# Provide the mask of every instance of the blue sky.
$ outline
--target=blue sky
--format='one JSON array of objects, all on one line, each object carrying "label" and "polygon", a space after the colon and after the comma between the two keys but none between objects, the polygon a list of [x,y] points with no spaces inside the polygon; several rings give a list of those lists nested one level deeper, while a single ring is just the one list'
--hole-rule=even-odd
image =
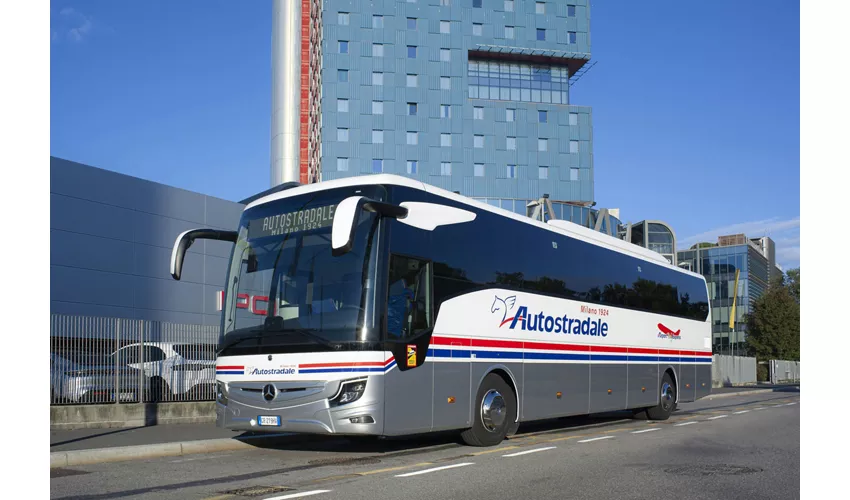
[{"label": "blue sky", "polygon": [[[675,228],[681,249],[697,241],[714,241],[717,235],[744,232],[753,237],[767,235],[777,241],[777,259],[785,268],[799,266],[800,162],[799,135],[799,4],[791,1],[766,2],[721,0],[709,2],[593,0],[591,14],[592,53],[597,63],[572,89],[571,103],[593,107],[595,190],[598,206],[620,208],[623,221],[661,219]],[[51,6],[51,154],[76,161],[236,201],[269,186],[270,0],[218,1],[53,0]]]}]

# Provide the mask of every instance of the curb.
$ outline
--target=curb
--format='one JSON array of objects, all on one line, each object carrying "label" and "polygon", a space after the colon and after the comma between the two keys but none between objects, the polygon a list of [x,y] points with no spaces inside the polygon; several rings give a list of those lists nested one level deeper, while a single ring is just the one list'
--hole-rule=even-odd
[{"label": "curb", "polygon": [[715,394],[703,397],[702,399],[709,400],[726,397],[740,396],[754,394],[760,394],[767,393],[780,392],[784,389],[795,387],[799,388],[799,386],[787,386],[779,388],[772,388],[749,390],[735,392]]},{"label": "curb", "polygon": [[[275,434],[268,436],[249,436],[242,438],[226,438],[140,445],[117,447],[51,452],[50,457],[50,468],[85,465],[165,457],[170,456],[179,456],[226,451],[235,451],[255,448],[255,446],[245,441],[258,439],[273,440],[277,438],[295,436],[295,434]],[[302,439],[310,438],[304,435]],[[301,439],[290,442],[297,442]]]}]

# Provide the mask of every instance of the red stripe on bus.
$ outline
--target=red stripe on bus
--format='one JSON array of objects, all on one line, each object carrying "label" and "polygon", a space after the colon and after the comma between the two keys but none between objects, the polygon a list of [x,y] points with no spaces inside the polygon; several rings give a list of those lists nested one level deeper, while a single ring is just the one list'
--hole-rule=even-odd
[{"label": "red stripe on bus", "polygon": [[351,367],[384,367],[386,363],[382,362],[342,362],[338,363],[321,363],[303,364],[299,364],[299,368],[328,368]]}]

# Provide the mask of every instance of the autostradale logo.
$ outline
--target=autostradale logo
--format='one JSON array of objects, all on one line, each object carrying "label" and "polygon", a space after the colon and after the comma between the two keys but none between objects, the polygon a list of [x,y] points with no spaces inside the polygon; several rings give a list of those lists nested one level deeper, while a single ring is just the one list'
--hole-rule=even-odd
[{"label": "autostradale logo", "polygon": [[667,338],[675,340],[681,340],[680,334],[681,330],[676,330],[675,332],[671,329],[660,323],[657,326],[659,330],[658,338]]},{"label": "autostradale logo", "polygon": [[298,368],[294,366],[282,366],[279,368],[274,368],[268,369],[252,367],[248,366],[245,370],[245,375],[293,375],[298,373]]},{"label": "autostradale logo", "polygon": [[512,316],[508,317],[509,312],[514,309],[516,302],[516,296],[510,296],[503,299],[495,295],[495,299],[491,307],[491,314],[503,313],[499,327],[509,325],[509,329],[514,329],[519,325],[521,330],[581,335],[600,336],[607,337],[609,324],[601,319],[593,319],[589,316],[583,319],[579,318],[571,318],[566,315],[558,316],[550,316],[543,313],[529,314],[528,307],[523,305],[516,308],[516,312]]}]

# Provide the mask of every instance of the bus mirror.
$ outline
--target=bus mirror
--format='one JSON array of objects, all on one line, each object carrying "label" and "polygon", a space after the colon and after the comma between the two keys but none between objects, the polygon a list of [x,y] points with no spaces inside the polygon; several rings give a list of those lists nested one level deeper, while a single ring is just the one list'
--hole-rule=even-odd
[{"label": "bus mirror", "polygon": [[212,229],[194,229],[182,232],[176,239],[172,251],[170,266],[170,273],[175,280],[180,280],[182,272],[184,258],[187,251],[196,239],[206,239],[232,242],[236,242],[237,238],[237,232],[233,231],[224,231]]},{"label": "bus mirror", "polygon": [[348,252],[352,247],[361,210],[377,213],[378,215],[395,218],[404,218],[408,212],[406,208],[361,196],[351,196],[340,202],[335,211],[332,226],[332,255],[339,256]]}]

